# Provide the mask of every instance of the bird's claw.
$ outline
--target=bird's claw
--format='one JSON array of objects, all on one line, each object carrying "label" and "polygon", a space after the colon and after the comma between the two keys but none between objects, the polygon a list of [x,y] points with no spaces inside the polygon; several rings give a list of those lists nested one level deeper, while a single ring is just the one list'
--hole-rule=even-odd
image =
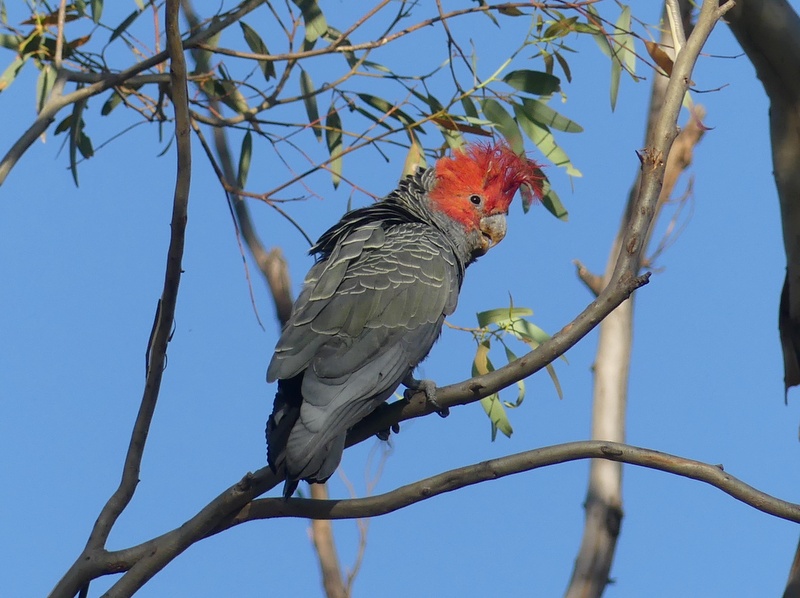
[{"label": "bird's claw", "polygon": [[419,380],[414,378],[410,373],[402,383],[408,388],[404,393],[404,397],[409,401],[415,392],[421,391],[425,394],[427,402],[431,405],[439,416],[443,418],[447,417],[450,413],[449,407],[443,407],[437,402],[436,398],[437,388],[434,381],[430,380]]},{"label": "bird's claw", "polygon": [[390,437],[391,433],[399,434],[400,428],[399,423],[395,423],[390,426],[392,427],[379,430],[376,434],[377,438],[383,441],[388,441]]}]

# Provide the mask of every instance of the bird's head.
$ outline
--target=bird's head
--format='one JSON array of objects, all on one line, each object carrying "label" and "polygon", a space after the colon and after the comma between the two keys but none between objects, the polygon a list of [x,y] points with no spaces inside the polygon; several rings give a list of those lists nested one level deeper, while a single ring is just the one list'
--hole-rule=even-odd
[{"label": "bird's head", "polygon": [[431,206],[464,228],[464,232],[475,239],[474,255],[482,255],[502,240],[506,232],[506,214],[516,192],[523,186],[537,199],[541,199],[543,176],[539,166],[533,161],[520,156],[504,143],[488,144],[469,144],[462,150],[455,152],[453,156],[439,159],[434,166],[436,181],[429,194]]}]

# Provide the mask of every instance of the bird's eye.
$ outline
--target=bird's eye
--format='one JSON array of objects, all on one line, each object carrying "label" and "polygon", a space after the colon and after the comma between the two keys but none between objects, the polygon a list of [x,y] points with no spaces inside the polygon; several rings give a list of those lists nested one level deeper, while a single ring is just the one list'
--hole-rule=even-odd
[{"label": "bird's eye", "polygon": [[482,204],[483,200],[483,199],[480,195],[474,194],[469,197],[469,200],[473,205],[478,206]]}]

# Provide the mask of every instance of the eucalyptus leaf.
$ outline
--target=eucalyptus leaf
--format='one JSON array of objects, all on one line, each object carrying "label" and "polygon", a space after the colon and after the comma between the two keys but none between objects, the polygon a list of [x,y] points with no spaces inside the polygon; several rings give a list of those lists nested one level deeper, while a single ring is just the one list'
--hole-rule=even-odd
[{"label": "eucalyptus leaf", "polygon": [[545,72],[528,70],[516,70],[507,74],[502,80],[515,89],[527,93],[546,96],[560,91],[560,80],[553,75]]},{"label": "eucalyptus leaf", "polygon": [[[266,55],[269,54],[267,46],[255,30],[244,22],[240,21],[239,24],[242,30],[244,38],[248,46],[253,53]],[[266,60],[257,60],[263,75],[268,82],[270,78],[275,78],[276,74],[274,62]]]},{"label": "eucalyptus leaf", "polygon": [[334,188],[338,187],[341,179],[342,167],[343,136],[341,119],[338,113],[332,105],[326,119],[326,141],[331,159],[329,163]]},{"label": "eucalyptus leaf", "polygon": [[304,97],[303,100],[310,124],[315,135],[320,142],[322,138],[322,132],[319,126],[320,121],[316,95],[314,93],[315,89],[310,76],[307,71],[301,69],[300,80],[301,93]]},{"label": "eucalyptus leaf", "polygon": [[485,328],[492,324],[503,326],[509,323],[513,320],[533,315],[533,310],[523,307],[511,307],[496,308],[480,312],[476,314],[479,328]]},{"label": "eucalyptus leaf", "polygon": [[490,98],[482,101],[482,110],[485,117],[495,124],[496,128],[503,136],[507,140],[513,151],[520,155],[524,153],[524,142],[518,126],[514,119],[510,115],[496,100]]},{"label": "eucalyptus leaf", "polygon": [[252,132],[248,129],[243,139],[240,154],[237,177],[237,185],[239,189],[244,189],[246,185],[252,158]]}]

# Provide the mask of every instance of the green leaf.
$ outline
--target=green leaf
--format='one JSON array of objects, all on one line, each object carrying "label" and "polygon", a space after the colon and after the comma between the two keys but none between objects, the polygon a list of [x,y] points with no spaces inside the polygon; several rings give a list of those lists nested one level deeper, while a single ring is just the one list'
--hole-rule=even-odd
[{"label": "green leaf", "polygon": [[0,76],[0,92],[4,91],[7,87],[11,85],[24,65],[27,60],[27,57],[23,57],[17,56]]},{"label": "green leaf", "polygon": [[252,135],[251,130],[248,129],[243,139],[238,166],[237,185],[240,189],[244,189],[245,187],[250,167],[252,155]]},{"label": "green leaf", "polygon": [[0,33],[0,46],[10,50],[17,51],[19,50],[20,45],[23,40],[20,36],[13,34]]},{"label": "green leaf", "polygon": [[563,18],[549,26],[545,31],[542,37],[546,39],[551,39],[565,36],[571,32],[574,25],[578,19],[578,16],[573,16],[575,17]]},{"label": "green leaf", "polygon": [[[622,38],[622,46],[621,55],[624,64],[627,70],[631,75],[635,75],[636,63],[636,58],[634,36],[630,33],[625,33]],[[628,12],[628,22],[630,25],[630,8],[626,6],[622,13]]]},{"label": "green leaf", "polygon": [[112,112],[122,101],[124,98],[117,90],[113,90],[109,97],[103,105],[101,109],[101,115],[106,116]]},{"label": "green leaf", "polygon": [[326,141],[331,159],[329,166],[332,176],[332,180],[334,188],[338,187],[341,179],[342,165],[343,136],[341,118],[332,104],[326,119]]},{"label": "green leaf", "polygon": [[566,153],[557,145],[552,134],[546,126],[540,124],[531,118],[527,113],[525,107],[518,104],[514,104],[514,108],[517,121],[524,132],[536,145],[545,157],[549,159],[555,166],[562,166],[566,168],[567,174],[578,177],[582,176],[581,172],[574,167]]},{"label": "green leaf", "polygon": [[73,117],[71,113],[61,121],[56,127],[54,131],[54,135],[58,135],[70,129],[72,125]]},{"label": "green leaf", "polygon": [[551,364],[547,364],[545,367],[552,381],[556,391],[560,400],[563,400],[563,393],[562,388],[559,381],[554,368]]},{"label": "green leaf", "polygon": [[439,127],[439,129],[443,136],[449,148],[453,151],[459,150],[465,146],[466,142],[462,135],[459,131],[447,129]]},{"label": "green leaf", "polygon": [[[490,418],[492,429],[492,441],[496,440],[496,435],[498,429],[508,437],[510,437],[513,431],[505,410],[497,392],[487,397],[481,399],[480,402],[486,413]],[[488,357],[488,353],[490,348],[488,341],[484,341],[478,345],[472,368],[472,377],[482,375],[494,370],[494,367]]]},{"label": "green leaf", "polygon": [[[612,111],[615,110],[618,94],[623,61],[627,60],[624,55],[627,54],[625,37],[629,36],[630,24],[631,20],[630,13],[630,7],[624,6],[622,11],[615,25],[615,33],[613,34],[616,42],[611,49],[612,53],[611,60],[611,75],[610,98]],[[631,38],[630,44],[634,43]]]},{"label": "green leaf", "polygon": [[496,441],[497,431],[500,430],[506,436],[510,438],[513,434],[513,430],[504,407],[500,400],[496,393],[480,400],[481,405],[489,418],[491,422],[491,440]]},{"label": "green leaf", "polygon": [[542,204],[548,211],[559,219],[565,222],[568,221],[568,213],[557,194],[549,185],[548,183],[542,199]]},{"label": "green leaf", "polygon": [[486,99],[482,101],[481,106],[485,117],[495,124],[496,129],[504,136],[513,150],[520,155],[524,153],[524,143],[518,125],[505,109],[496,100],[490,99]]},{"label": "green leaf", "polygon": [[568,82],[571,83],[572,81],[571,71],[569,66],[566,60],[560,52],[556,51],[554,53],[555,57],[561,67]]},{"label": "green leaf", "polygon": [[461,98],[461,103],[464,110],[466,117],[478,120],[479,116],[475,104],[469,96],[465,96]]},{"label": "green leaf", "polygon": [[97,24],[99,23],[102,15],[104,5],[103,0],[91,0],[90,6],[91,16],[94,23]]},{"label": "green leaf", "polygon": [[[525,396],[525,387],[524,380],[517,381],[518,393],[517,400],[513,403],[507,401],[503,401],[505,406],[511,408],[516,408],[520,406],[524,400]],[[518,359],[518,358],[509,347],[504,344],[505,353],[509,364]]]},{"label": "green leaf", "polygon": [[144,11],[140,9],[134,11],[119,24],[112,32],[109,39],[109,43],[113,42],[114,40],[126,31],[129,26],[133,23],[140,14]]},{"label": "green leaf", "polygon": [[301,68],[300,82],[301,92],[304,97],[303,100],[310,124],[318,141],[322,140],[322,132],[319,126],[320,122],[318,107],[313,83],[308,72]]},{"label": "green leaf", "polygon": [[525,342],[532,343],[536,346],[545,342],[551,338],[546,332],[534,324],[524,319],[516,319],[510,322],[509,330],[516,336]]},{"label": "green leaf", "polygon": [[[388,115],[407,126],[412,126],[416,123],[410,116],[383,98],[364,93],[356,93],[358,97],[373,108],[385,114],[392,113]],[[423,129],[419,128],[420,132],[424,133]]]},{"label": "green leaf", "polygon": [[[534,324],[524,319],[518,319],[513,321],[507,329],[515,336],[522,341],[529,345],[532,349],[536,349],[539,345],[545,342],[551,338],[546,332]],[[562,354],[561,359],[568,363],[566,357]]]},{"label": "green leaf", "polygon": [[292,0],[298,7],[301,11],[304,21],[306,30],[305,33],[305,39],[307,43],[313,43],[321,36],[325,34],[328,28],[326,20],[316,0]]},{"label": "green leaf", "polygon": [[[337,41],[342,35],[341,31],[329,25],[326,31],[323,35],[323,38],[330,43]],[[349,66],[352,68],[358,63],[358,59],[353,51],[343,51],[337,52],[344,56]],[[346,38],[339,43],[346,46],[351,45],[350,39]]]},{"label": "green leaf", "polygon": [[513,320],[533,315],[533,311],[530,308],[509,306],[509,307],[498,308],[484,311],[476,314],[479,328],[485,328],[492,324],[496,324],[500,326],[504,326]]},{"label": "green leaf", "polygon": [[584,131],[581,126],[570,119],[559,114],[540,100],[524,98],[523,105],[526,115],[535,121],[548,127],[565,132],[578,133]]},{"label": "green leaf", "polygon": [[[234,81],[228,78],[215,79],[212,86],[213,94],[217,99],[236,112],[242,114],[249,112],[250,108],[246,100]],[[223,71],[223,77],[226,75]]]},{"label": "green leaf", "polygon": [[[266,44],[254,29],[240,20],[239,24],[242,30],[246,43],[252,52],[258,54],[269,54]],[[263,60],[257,60],[259,66],[266,80],[277,77],[273,61]]]},{"label": "green leaf", "polygon": [[503,79],[503,81],[517,90],[532,94],[541,95],[550,95],[560,90],[560,80],[553,75],[544,72],[527,70],[518,70],[508,73]]},{"label": "green leaf", "polygon": [[70,130],[69,133],[69,168],[72,174],[75,185],[79,186],[77,167],[77,153],[79,150],[83,154],[83,148],[81,148],[85,136],[83,132],[84,123],[82,117],[82,113],[87,103],[87,99],[83,99],[75,102],[73,106]]},{"label": "green leaf", "polygon": [[37,79],[36,92],[36,97],[37,113],[40,113],[46,102],[50,94],[57,75],[56,69],[50,64],[44,64]]}]

